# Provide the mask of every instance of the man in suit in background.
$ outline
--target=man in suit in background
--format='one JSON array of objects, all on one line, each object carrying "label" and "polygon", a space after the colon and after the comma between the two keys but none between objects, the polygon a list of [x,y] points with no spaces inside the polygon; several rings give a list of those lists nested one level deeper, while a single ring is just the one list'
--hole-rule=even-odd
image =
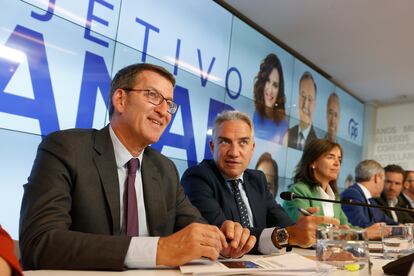
[{"label": "man in suit in background", "polygon": [[[41,143],[28,182],[25,186],[21,210],[20,241],[24,269],[78,269],[121,270],[125,268],[152,267],[159,265],[176,266],[204,256],[215,261],[220,254],[237,257],[249,251],[254,246],[255,238],[238,223],[227,221],[218,227],[195,222],[205,222],[197,209],[191,205],[180,184],[177,170],[172,161],[148,146],[157,142],[179,106],[173,100],[173,89],[175,82],[174,76],[162,67],[149,64],[134,64],[121,69],[111,82],[109,112],[110,124],[101,130],[85,129],[75,129],[55,132],[46,137]],[[226,243],[226,238],[230,240],[230,246]]]},{"label": "man in suit in background", "polygon": [[[384,170],[380,164],[373,160],[364,160],[357,165],[355,169],[355,177],[356,183],[351,186],[341,193],[341,200],[351,200],[355,202],[377,205],[375,198],[380,196],[384,186]],[[355,226],[366,228],[378,222],[383,222],[387,224],[395,225],[397,223],[386,215],[381,209],[359,206],[347,205],[343,204],[342,208],[347,216],[350,223]]]},{"label": "man in suit in background", "polygon": [[[402,197],[401,192],[403,188],[404,180],[404,171],[402,167],[394,164],[390,164],[384,168],[385,174],[385,178],[384,189],[380,197],[375,199],[379,205],[390,207],[411,208],[410,205],[405,202]],[[409,223],[414,222],[414,215],[410,215],[410,213],[394,211],[392,210],[383,210],[384,213],[395,221],[401,223]]]},{"label": "man in suit in background", "polygon": [[317,87],[313,77],[310,72],[304,72],[300,79],[299,84],[299,95],[298,99],[299,117],[299,124],[289,129],[284,141],[289,147],[294,148],[299,150],[303,150],[306,144],[312,140],[318,138],[313,127],[312,122],[313,114],[315,110],[316,106]]},{"label": "man in suit in background", "polygon": [[402,199],[407,206],[409,205],[411,209],[414,209],[414,171],[408,170],[406,170],[404,176],[405,174],[404,181],[404,189],[401,196]]},{"label": "man in suit in background", "polygon": [[244,113],[237,111],[224,111],[216,117],[213,130],[212,140],[210,146],[214,160],[204,160],[198,165],[190,168],[183,174],[181,182],[192,203],[199,209],[204,218],[212,224],[220,225],[227,219],[238,221],[245,227],[249,227],[252,234],[256,236],[258,242],[253,251],[255,253],[269,254],[289,245],[298,245],[304,247],[309,247],[315,243],[315,232],[318,224],[322,223],[331,224],[339,224],[338,219],[315,216],[301,217],[295,225],[282,207],[277,203],[267,187],[267,181],[262,171],[247,169],[255,148],[253,125],[249,117]]}]

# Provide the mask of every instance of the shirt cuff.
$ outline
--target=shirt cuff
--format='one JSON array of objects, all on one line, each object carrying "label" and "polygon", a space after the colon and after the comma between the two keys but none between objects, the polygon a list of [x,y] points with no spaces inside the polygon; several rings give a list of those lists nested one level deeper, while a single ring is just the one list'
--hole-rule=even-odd
[{"label": "shirt cuff", "polygon": [[125,259],[124,263],[127,268],[156,268],[156,259],[157,249],[159,237],[132,237],[129,246]]},{"label": "shirt cuff", "polygon": [[271,228],[265,228],[262,232],[259,238],[259,242],[258,249],[260,253],[268,255],[268,254],[277,253],[282,253],[282,250],[280,250],[276,247],[274,245],[271,239],[271,237],[272,233],[275,228],[275,227]]}]

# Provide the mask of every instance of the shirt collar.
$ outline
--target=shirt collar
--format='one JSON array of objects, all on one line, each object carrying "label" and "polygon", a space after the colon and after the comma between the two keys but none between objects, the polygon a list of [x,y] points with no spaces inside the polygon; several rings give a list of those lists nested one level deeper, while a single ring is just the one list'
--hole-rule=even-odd
[{"label": "shirt collar", "polygon": [[299,133],[302,133],[305,139],[306,139],[310,132],[311,126],[310,124],[309,127],[305,129],[301,130],[299,127]]},{"label": "shirt collar", "polygon": [[320,196],[322,199],[326,199],[335,200],[336,198],[334,193],[329,184],[327,187],[327,189],[325,192],[324,190],[321,186],[317,186],[317,187],[319,191]]},{"label": "shirt collar", "polygon": [[371,197],[372,199],[372,196],[368,189],[363,185],[359,183],[357,183],[362,190],[366,199],[369,200]]},{"label": "shirt collar", "polygon": [[141,152],[139,156],[132,156],[131,154],[118,138],[113,130],[111,124],[109,128],[110,136],[114,149],[115,156],[117,167],[120,168],[124,167],[127,162],[131,159],[134,158],[138,158],[140,162],[141,165],[142,163],[143,153],[144,151]]},{"label": "shirt collar", "polygon": [[395,199],[387,200],[388,205],[392,207],[395,207],[396,206],[398,202],[398,198],[393,198]]},{"label": "shirt collar", "polygon": [[402,193],[402,194],[408,201],[413,208],[414,208],[414,200],[413,200],[407,195],[403,192]]}]

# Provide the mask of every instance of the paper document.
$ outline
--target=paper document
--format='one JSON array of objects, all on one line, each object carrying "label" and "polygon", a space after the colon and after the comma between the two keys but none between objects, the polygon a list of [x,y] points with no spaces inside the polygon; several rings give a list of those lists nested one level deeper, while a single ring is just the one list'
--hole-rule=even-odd
[{"label": "paper document", "polygon": [[195,261],[179,267],[183,274],[202,275],[225,275],[238,274],[261,275],[313,275],[324,275],[336,269],[335,267],[314,261],[300,255],[293,253],[289,253],[277,256],[262,257],[235,259],[213,261],[203,260]]}]

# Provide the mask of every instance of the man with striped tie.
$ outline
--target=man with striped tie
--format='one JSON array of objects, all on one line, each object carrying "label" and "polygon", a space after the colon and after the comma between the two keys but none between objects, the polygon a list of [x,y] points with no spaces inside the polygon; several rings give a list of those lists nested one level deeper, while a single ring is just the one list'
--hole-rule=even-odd
[{"label": "man with striped tie", "polygon": [[199,165],[189,168],[183,175],[181,181],[185,191],[193,204],[198,208],[205,219],[211,224],[220,225],[226,219],[240,222],[244,226],[249,228],[252,234],[256,236],[257,242],[254,248],[253,253],[269,254],[291,245],[296,245],[304,247],[309,247],[315,243],[315,232],[318,224],[322,223],[331,224],[339,224],[338,219],[316,216],[301,217],[295,225],[285,211],[276,201],[268,189],[265,176],[262,171],[247,169],[252,157],[255,145],[253,124],[247,114],[237,111],[224,111],[218,115],[215,121],[210,148],[213,154],[213,160],[204,160]]}]

